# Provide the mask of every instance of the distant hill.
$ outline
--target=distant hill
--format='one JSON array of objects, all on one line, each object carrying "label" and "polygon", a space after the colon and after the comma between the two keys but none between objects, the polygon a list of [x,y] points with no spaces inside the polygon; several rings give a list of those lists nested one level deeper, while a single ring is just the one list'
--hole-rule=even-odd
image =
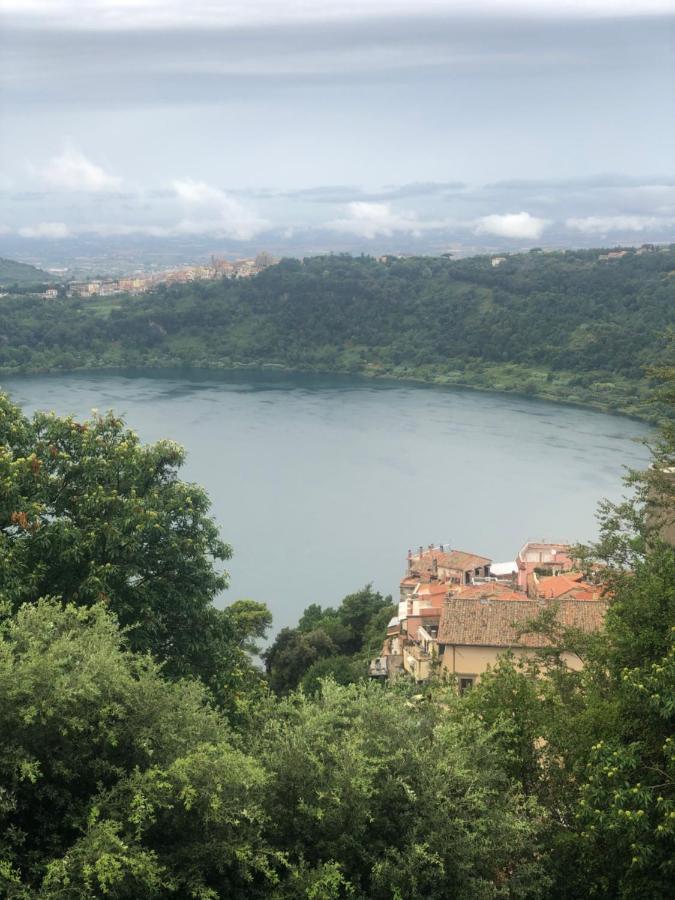
[{"label": "distant hill", "polygon": [[39,284],[50,281],[51,277],[48,273],[34,266],[7,259],[0,258],[0,285],[5,286],[14,284],[24,286],[32,284]]},{"label": "distant hill", "polygon": [[136,297],[58,300],[48,303],[36,298],[20,303],[0,300],[0,372],[127,367],[277,368],[299,371],[365,375],[523,394],[652,418],[657,414],[650,400],[649,367],[670,364],[675,326],[675,246],[640,250],[534,252],[498,257],[482,256],[457,260],[436,257],[388,258],[329,256],[283,260],[254,277],[164,286]]}]

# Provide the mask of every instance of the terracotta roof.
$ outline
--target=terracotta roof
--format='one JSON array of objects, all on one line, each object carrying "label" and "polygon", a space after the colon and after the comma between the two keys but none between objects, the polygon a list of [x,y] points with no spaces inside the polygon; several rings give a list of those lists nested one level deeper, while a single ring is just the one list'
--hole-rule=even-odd
[{"label": "terracotta roof", "polygon": [[508,586],[498,582],[485,582],[487,583],[458,586],[452,591],[452,596],[459,599],[471,599],[490,598],[498,600],[513,601],[526,601],[529,599],[526,593],[513,590]]},{"label": "terracotta roof", "polygon": [[574,592],[575,597],[587,599],[598,599],[602,590],[599,587],[584,581],[582,573],[571,572],[539,578],[535,583],[535,588],[539,596],[549,599],[560,597],[570,592]]},{"label": "terracotta roof", "polygon": [[607,605],[604,601],[591,602],[566,599],[553,603],[529,600],[510,602],[506,601],[450,598],[445,607],[439,628],[438,643],[445,644],[502,647],[527,647],[540,648],[548,645],[548,640],[541,634],[530,633],[517,637],[518,628],[536,617],[549,606],[557,610],[557,620],[561,625],[591,632],[601,628]]},{"label": "terracotta roof", "polygon": [[490,565],[491,559],[470,553],[458,550],[454,550],[447,552],[437,551],[435,555],[439,566],[465,571],[481,567]]}]

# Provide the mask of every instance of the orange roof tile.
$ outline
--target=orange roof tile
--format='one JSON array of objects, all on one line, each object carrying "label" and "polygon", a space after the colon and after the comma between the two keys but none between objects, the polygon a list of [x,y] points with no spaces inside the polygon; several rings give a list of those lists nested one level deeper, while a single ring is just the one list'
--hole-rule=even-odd
[{"label": "orange roof tile", "polygon": [[518,637],[518,629],[529,621],[537,618],[541,611],[551,606],[557,611],[556,619],[562,626],[576,628],[588,633],[601,629],[607,605],[604,601],[589,602],[566,599],[553,604],[530,600],[513,602],[490,600],[451,598],[446,605],[441,619],[438,637],[439,644],[503,647],[521,647],[542,648],[550,643],[543,634],[529,633]]},{"label": "orange roof tile", "polygon": [[554,599],[574,591],[575,596],[583,594],[590,595],[588,599],[597,599],[601,593],[601,588],[584,581],[582,573],[572,572],[540,578],[535,582],[535,589],[541,598]]}]

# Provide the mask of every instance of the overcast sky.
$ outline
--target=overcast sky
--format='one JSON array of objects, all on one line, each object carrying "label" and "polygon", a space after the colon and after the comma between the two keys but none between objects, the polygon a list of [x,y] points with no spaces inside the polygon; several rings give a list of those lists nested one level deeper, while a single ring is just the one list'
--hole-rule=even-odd
[{"label": "overcast sky", "polygon": [[389,238],[401,246],[425,237],[466,243],[545,244],[547,239],[575,243],[674,239],[675,231],[675,0],[562,0],[558,2],[515,0],[385,0],[281,2],[274,0],[0,0],[0,254],[4,242],[59,241],[75,236],[220,237],[243,244],[275,235],[320,234],[326,246],[347,236],[365,248]]}]

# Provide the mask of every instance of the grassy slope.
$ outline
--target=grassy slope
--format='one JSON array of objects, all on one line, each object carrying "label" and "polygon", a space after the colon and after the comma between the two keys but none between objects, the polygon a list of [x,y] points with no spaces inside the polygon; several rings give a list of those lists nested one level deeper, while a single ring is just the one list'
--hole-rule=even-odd
[{"label": "grassy slope", "polygon": [[50,281],[51,276],[46,272],[36,267],[11,260],[0,258],[0,285],[5,286],[15,285],[24,286],[35,284],[40,284]]}]

